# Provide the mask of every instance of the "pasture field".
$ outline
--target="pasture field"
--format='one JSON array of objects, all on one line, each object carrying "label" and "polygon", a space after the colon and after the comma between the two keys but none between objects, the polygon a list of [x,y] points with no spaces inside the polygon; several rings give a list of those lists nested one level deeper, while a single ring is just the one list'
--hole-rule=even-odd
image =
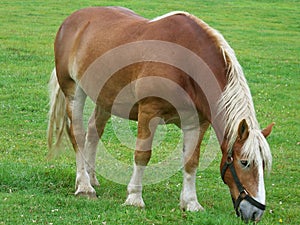
[{"label": "pasture field", "polygon": [[[60,1],[40,0],[32,1],[2,0],[0,10],[0,191],[0,224],[165,224],[243,224],[235,215],[227,186],[221,180],[219,170],[220,152],[207,168],[199,171],[197,178],[197,186],[199,202],[207,210],[196,213],[182,212],[179,208],[179,197],[181,189],[182,175],[179,171],[169,178],[158,183],[144,186],[145,210],[121,206],[126,198],[126,186],[108,180],[98,175],[101,186],[96,189],[99,198],[93,201],[74,197],[75,169],[75,159],[71,148],[54,160],[47,161],[46,129],[47,125],[48,99],[47,83],[54,65],[53,42],[57,29],[66,16],[78,9],[89,6],[119,5],[127,7],[148,18],[152,18],[174,10],[184,10],[196,15],[221,32],[236,52],[238,58],[244,69],[253,97],[259,122],[263,128],[273,121],[277,123],[268,139],[273,155],[273,169],[265,181],[267,196],[267,208],[261,224],[300,224],[300,61],[300,2],[291,0],[283,1],[272,0],[252,1],[240,0],[224,1],[218,0],[162,1],[88,0]],[[128,163],[132,163],[132,152],[122,146],[116,139],[112,127],[108,123],[103,141],[113,154]],[[178,138],[178,132],[171,127],[164,147],[172,147],[172,141]],[[152,163],[159,159],[154,150]]]}]

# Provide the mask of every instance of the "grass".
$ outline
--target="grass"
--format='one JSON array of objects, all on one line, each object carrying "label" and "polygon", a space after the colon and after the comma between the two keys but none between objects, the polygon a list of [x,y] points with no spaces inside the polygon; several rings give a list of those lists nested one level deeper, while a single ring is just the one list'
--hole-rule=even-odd
[{"label": "grass", "polygon": [[[298,1],[218,1],[132,1],[54,1],[9,1],[5,0],[1,2],[0,17],[0,186],[0,224],[171,224],[243,224],[235,218],[227,188],[221,181],[218,168],[220,155],[204,170],[199,171],[197,179],[198,196],[201,204],[206,208],[206,212],[196,213],[181,212],[178,206],[182,175],[180,171],[161,183],[144,186],[144,199],[147,206],[146,210],[141,210],[131,207],[123,207],[122,204],[126,197],[126,187],[100,177],[101,187],[96,189],[100,199],[91,201],[74,197],[75,167],[74,154],[69,151],[53,161],[47,161],[46,133],[48,104],[47,83],[54,64],[53,53],[53,40],[59,26],[66,16],[77,9],[93,5],[121,5],[132,9],[145,17],[152,18],[173,10],[183,10],[191,12],[222,32],[234,49],[244,70],[252,92],[258,119],[263,127],[273,121],[277,122],[269,141],[273,154],[273,170],[265,182],[268,207],[261,224],[297,224],[300,220],[300,192],[299,188],[300,170],[300,104],[299,95],[300,91],[299,64],[300,42],[300,22],[299,13],[300,5]],[[111,149],[125,149],[118,143],[109,125],[102,140]],[[125,150],[124,156],[121,150],[115,157],[126,158],[125,162],[130,163],[132,151]],[[166,138],[166,146],[172,146],[172,140],[179,134],[171,128],[172,132]]]}]

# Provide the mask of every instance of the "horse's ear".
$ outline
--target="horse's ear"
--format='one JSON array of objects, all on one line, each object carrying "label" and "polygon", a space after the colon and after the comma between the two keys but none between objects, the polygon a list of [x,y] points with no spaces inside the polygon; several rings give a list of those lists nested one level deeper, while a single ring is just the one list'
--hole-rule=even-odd
[{"label": "horse's ear", "polygon": [[273,127],[275,124],[273,121],[272,123],[267,126],[266,128],[261,131],[265,138],[269,136],[271,132]]},{"label": "horse's ear", "polygon": [[246,140],[248,138],[249,134],[249,128],[247,123],[245,119],[243,119],[240,123],[238,129],[238,136],[240,140]]}]

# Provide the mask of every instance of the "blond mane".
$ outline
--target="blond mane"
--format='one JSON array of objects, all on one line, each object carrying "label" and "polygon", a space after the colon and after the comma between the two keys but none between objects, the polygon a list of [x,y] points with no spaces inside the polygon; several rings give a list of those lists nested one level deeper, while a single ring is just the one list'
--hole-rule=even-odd
[{"label": "blond mane", "polygon": [[266,140],[262,134],[256,117],[252,96],[245,77],[242,68],[237,59],[234,51],[227,42],[220,32],[212,28],[206,23],[195,16],[183,11],[175,11],[154,19],[154,21],[170,16],[179,14],[184,15],[190,18],[203,28],[219,47],[227,67],[227,84],[218,102],[219,114],[221,114],[225,123],[225,134],[229,141],[229,146],[228,150],[231,148],[237,137],[239,124],[244,118],[249,126],[249,136],[242,149],[242,156],[248,158],[248,160],[256,162],[260,159],[259,155],[260,155],[265,165],[266,169],[271,169],[272,158],[269,146]]},{"label": "blond mane", "polygon": [[[231,148],[237,137],[239,124],[244,118],[249,126],[249,136],[242,149],[242,156],[248,158],[248,160],[256,162],[260,159],[259,155],[261,156],[267,170],[271,170],[272,158],[269,146],[265,138],[262,134],[256,117],[252,96],[241,66],[237,59],[234,51],[220,33],[212,28],[202,21],[198,21],[202,26],[206,26],[208,32],[216,39],[224,58],[224,60],[227,66],[227,84],[219,100],[219,113],[221,113],[225,122],[225,133],[229,141],[230,146]],[[192,16],[193,19],[198,19],[196,17]]]}]

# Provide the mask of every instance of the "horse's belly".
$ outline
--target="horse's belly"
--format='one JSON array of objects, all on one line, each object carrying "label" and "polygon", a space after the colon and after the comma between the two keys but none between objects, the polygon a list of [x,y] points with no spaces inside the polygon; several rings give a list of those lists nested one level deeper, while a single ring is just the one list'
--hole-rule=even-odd
[{"label": "horse's belly", "polygon": [[114,103],[111,109],[111,114],[125,119],[136,120],[138,120],[138,106],[137,104],[133,104],[133,106],[131,102],[124,102],[120,103]]}]

